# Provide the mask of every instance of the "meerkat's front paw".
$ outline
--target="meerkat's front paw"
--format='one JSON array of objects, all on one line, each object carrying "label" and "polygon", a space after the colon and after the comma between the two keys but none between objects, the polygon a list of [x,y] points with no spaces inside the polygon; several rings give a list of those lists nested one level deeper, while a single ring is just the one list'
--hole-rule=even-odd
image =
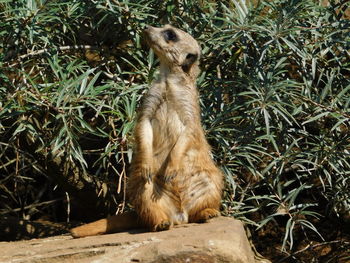
[{"label": "meerkat's front paw", "polygon": [[164,180],[165,182],[169,182],[173,180],[178,175],[182,173],[181,169],[173,167],[171,168],[168,167],[165,171],[164,176]]},{"label": "meerkat's front paw", "polygon": [[153,169],[152,165],[145,163],[144,163],[139,166],[139,172],[142,178],[147,182],[151,182],[154,176]]}]

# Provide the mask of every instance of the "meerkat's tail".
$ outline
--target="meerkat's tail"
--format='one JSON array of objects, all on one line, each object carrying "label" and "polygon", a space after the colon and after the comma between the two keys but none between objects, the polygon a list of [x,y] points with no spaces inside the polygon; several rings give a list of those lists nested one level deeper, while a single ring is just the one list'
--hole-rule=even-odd
[{"label": "meerkat's tail", "polygon": [[133,229],[142,228],[143,226],[139,220],[137,214],[134,212],[128,212],[121,214],[108,217],[105,219],[101,219],[97,221],[90,223],[71,229],[70,230],[71,235],[75,238],[98,235],[117,232]]}]

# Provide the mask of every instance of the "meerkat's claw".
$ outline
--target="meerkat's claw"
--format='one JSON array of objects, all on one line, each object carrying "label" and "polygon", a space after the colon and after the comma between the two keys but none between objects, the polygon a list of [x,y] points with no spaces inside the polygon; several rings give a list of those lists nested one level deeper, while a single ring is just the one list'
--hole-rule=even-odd
[{"label": "meerkat's claw", "polygon": [[177,172],[175,171],[171,173],[164,176],[164,181],[167,183],[171,182],[177,175]]}]

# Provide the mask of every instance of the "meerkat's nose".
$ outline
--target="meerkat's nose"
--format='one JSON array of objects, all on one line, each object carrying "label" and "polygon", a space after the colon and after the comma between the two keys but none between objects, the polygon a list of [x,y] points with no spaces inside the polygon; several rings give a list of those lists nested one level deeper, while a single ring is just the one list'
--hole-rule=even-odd
[{"label": "meerkat's nose", "polygon": [[154,29],[154,27],[149,25],[146,25],[144,29],[146,31],[148,31]]}]

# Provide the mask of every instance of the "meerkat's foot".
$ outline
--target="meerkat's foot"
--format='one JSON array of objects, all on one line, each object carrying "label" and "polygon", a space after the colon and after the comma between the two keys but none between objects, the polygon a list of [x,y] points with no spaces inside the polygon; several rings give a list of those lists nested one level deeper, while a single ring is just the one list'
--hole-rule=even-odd
[{"label": "meerkat's foot", "polygon": [[[139,215],[141,220],[144,221],[151,231],[161,231],[170,229],[173,223],[167,215],[169,211],[168,211],[158,203],[154,203],[147,201],[147,196],[144,196],[143,204],[142,209],[140,209]],[[151,196],[148,198],[152,198]]]},{"label": "meerkat's foot", "polygon": [[211,208],[207,208],[200,211],[193,217],[192,222],[203,223],[212,218],[220,216],[220,212],[218,210]]},{"label": "meerkat's foot", "polygon": [[172,227],[172,223],[169,221],[163,221],[153,227],[153,231],[161,231],[168,230]]}]

